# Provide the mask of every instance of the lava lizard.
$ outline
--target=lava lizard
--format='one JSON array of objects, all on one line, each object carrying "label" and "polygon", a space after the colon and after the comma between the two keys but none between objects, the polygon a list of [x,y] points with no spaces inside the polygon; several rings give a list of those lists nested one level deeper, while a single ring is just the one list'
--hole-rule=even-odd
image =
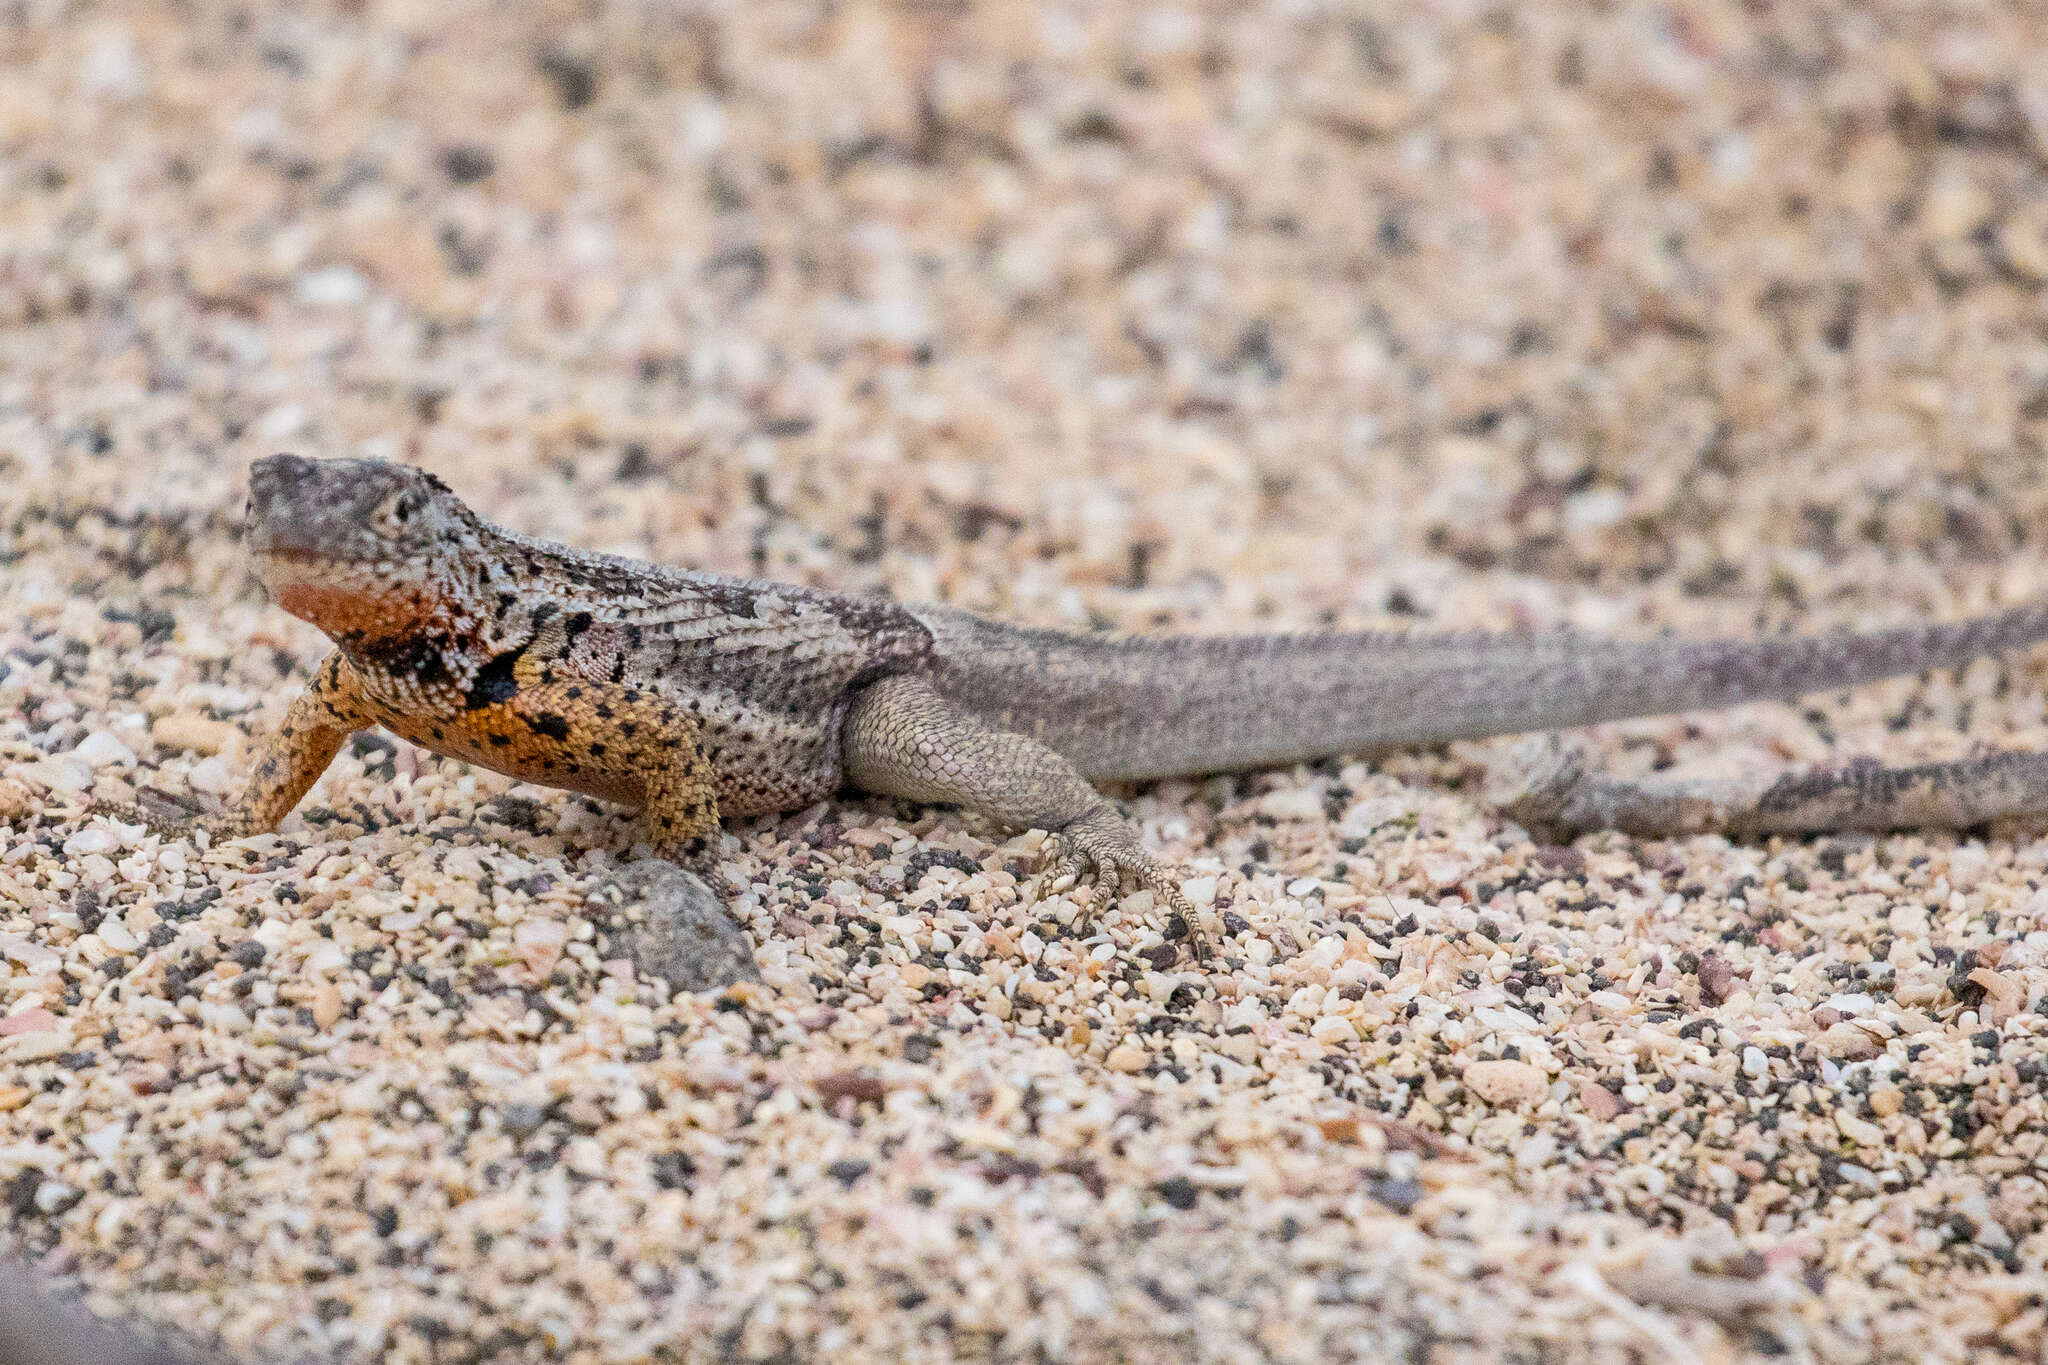
[{"label": "lava lizard", "polygon": [[[1008,826],[1048,830],[1056,842],[1051,884],[1136,881],[1184,921],[1195,954],[1206,953],[1199,917],[1170,871],[1143,848],[1132,825],[1090,784],[1200,774],[1776,698],[1949,664],[2048,637],[2048,604],[1950,623],[1800,638],[1713,640],[1358,633],[1213,637],[1110,637],[1006,626],[947,607],[909,605],[652,564],[547,543],[487,524],[431,473],[387,462],[272,455],[251,467],[247,542],[259,577],[281,607],[321,628],[336,644],[262,750],[247,790],[223,812],[196,819],[216,838],[249,835],[278,825],[355,731],[379,725],[425,748],[523,779],[637,806],[654,857],[707,875],[720,819],[803,806],[844,787],[972,809]],[[1785,831],[1967,823],[2048,806],[2048,754],[2011,753],[1904,769],[1873,765],[1717,782],[1589,778],[1562,747],[1540,742],[1509,761],[1492,797],[1510,818],[1567,832],[1602,826],[1642,833]],[[95,808],[170,835],[195,823],[146,805]]]}]

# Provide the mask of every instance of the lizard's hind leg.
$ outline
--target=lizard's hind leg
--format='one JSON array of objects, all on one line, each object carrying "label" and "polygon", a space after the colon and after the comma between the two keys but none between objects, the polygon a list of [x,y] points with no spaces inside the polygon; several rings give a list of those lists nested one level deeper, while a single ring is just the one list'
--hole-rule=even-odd
[{"label": "lizard's hind leg", "polygon": [[1652,837],[1723,831],[1735,835],[1971,826],[2002,817],[2048,812],[2048,751],[2021,751],[1905,767],[1889,767],[1868,758],[1841,767],[1728,779],[1616,779],[1587,774],[1576,752],[1552,736],[1527,740],[1496,765],[1488,780],[1488,804],[1523,825],[1569,835],[1603,828]]},{"label": "lizard's hind leg", "polygon": [[1045,829],[1053,834],[1059,850],[1053,870],[1055,887],[1094,869],[1110,891],[1127,877],[1152,890],[1188,927],[1190,947],[1199,959],[1208,955],[1199,920],[1172,873],[1143,848],[1132,825],[1057,752],[1028,736],[992,728],[948,702],[921,678],[889,677],[870,684],[855,696],[842,740],[848,781],[863,790],[921,801],[962,805],[1013,827]]}]

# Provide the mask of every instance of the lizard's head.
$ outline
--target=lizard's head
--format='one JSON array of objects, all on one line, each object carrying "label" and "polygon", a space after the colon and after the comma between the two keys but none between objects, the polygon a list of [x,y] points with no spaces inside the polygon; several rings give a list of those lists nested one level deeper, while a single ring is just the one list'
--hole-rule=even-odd
[{"label": "lizard's head", "polygon": [[248,546],[258,575],[280,606],[335,636],[393,634],[433,614],[455,586],[466,548],[474,541],[481,524],[440,480],[422,470],[375,460],[303,458],[280,453],[257,461],[251,466],[248,508]]}]

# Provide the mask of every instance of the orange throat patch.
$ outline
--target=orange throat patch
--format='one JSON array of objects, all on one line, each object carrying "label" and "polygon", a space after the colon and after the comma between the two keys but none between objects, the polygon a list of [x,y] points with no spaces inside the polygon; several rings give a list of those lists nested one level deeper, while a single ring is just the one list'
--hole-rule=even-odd
[{"label": "orange throat patch", "polygon": [[322,585],[295,579],[272,589],[272,595],[279,606],[293,615],[314,624],[331,636],[354,634],[389,636],[418,628],[434,616],[436,603],[416,591],[404,590],[378,596],[344,587]]}]

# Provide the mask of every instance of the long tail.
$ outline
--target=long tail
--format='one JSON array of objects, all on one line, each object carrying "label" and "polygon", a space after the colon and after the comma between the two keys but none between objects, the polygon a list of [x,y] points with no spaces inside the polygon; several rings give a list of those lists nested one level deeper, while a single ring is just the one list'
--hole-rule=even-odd
[{"label": "long tail", "polygon": [[914,608],[937,639],[939,691],[986,720],[1042,738],[1093,779],[1138,779],[1219,771],[1722,706],[1753,699],[1780,699],[1958,663],[2048,639],[2048,602],[1951,623],[1799,638],[1613,641],[1562,633],[1532,637],[1369,633],[1216,637],[1093,637],[1010,627],[946,608]]}]

